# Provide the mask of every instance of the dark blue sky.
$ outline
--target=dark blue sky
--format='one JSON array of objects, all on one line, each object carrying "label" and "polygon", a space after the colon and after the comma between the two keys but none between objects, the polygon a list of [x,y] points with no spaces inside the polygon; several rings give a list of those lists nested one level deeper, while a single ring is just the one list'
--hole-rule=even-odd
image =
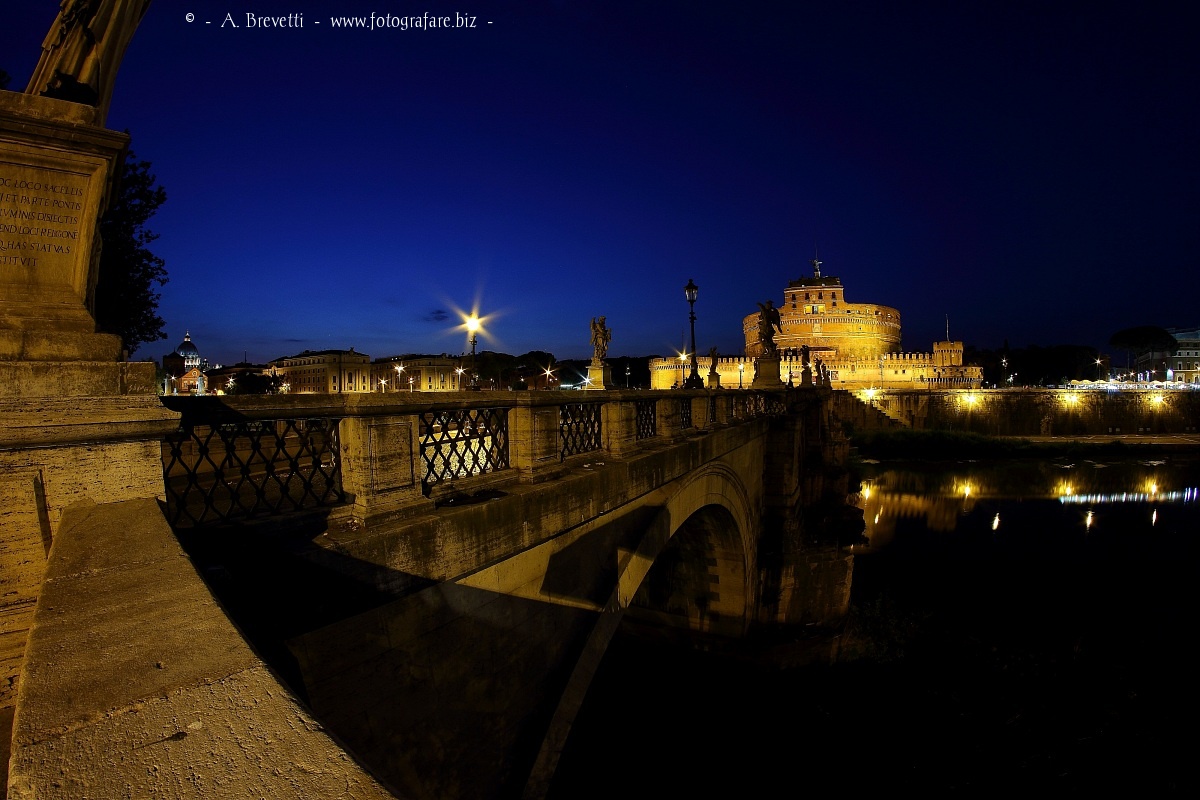
[{"label": "dark blue sky", "polygon": [[[1133,325],[1196,326],[1200,230],[1200,66],[1191,18],[1181,3],[933,2],[724,3],[611,0],[500,2],[156,0],[126,54],[107,125],[131,133],[137,156],[150,160],[170,199],[150,224],[171,279],[160,291],[168,340],[143,346],[135,356],[161,358],[189,331],[210,361],[266,360],[308,349],[353,348],[377,357],[409,352],[461,352],[467,348],[458,313],[475,307],[488,319],[478,347],[517,354],[540,348],[563,358],[590,356],[589,320],[603,314],[613,332],[610,355],[675,354],[689,322],[683,284],[697,282],[697,346],[733,355],[742,349],[741,319],[768,298],[780,303],[787,281],[809,274],[815,248],[827,274],[842,277],[848,301],[884,303],[902,312],[904,350],[925,351],[946,333],[976,347],[1077,344],[1106,348],[1111,333]],[[0,64],[23,90],[57,10],[54,0],[22,0],[0,12],[5,44]],[[349,31],[332,27],[330,17],[373,13],[475,15],[475,29]],[[247,28],[246,11],[275,16],[303,12],[303,28]]]}]

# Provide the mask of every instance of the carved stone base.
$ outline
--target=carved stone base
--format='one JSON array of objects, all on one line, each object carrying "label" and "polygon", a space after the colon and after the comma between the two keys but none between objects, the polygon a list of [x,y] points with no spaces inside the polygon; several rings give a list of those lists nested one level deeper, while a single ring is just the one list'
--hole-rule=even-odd
[{"label": "carved stone base", "polygon": [[606,364],[590,364],[588,370],[588,381],[585,385],[585,390],[604,390],[613,388],[613,381],[611,373],[611,368]]},{"label": "carved stone base", "polygon": [[128,146],[129,136],[96,125],[96,108],[50,98],[0,91],[0,207],[5,225],[0,252],[0,329],[92,333],[96,329],[91,310],[100,250],[97,223],[107,207],[117,173]]},{"label": "carved stone base", "polygon": [[755,360],[755,373],[750,388],[777,388],[784,384],[780,377],[780,358],[777,354],[764,355]]}]

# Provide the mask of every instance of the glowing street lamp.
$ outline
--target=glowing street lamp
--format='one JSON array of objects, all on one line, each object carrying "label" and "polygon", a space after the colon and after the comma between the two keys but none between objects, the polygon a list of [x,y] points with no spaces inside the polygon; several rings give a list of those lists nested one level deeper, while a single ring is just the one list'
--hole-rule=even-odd
[{"label": "glowing street lamp", "polygon": [[472,313],[470,317],[466,320],[466,327],[470,334],[472,377],[468,390],[478,391],[479,387],[477,381],[478,376],[476,362],[476,355],[477,333],[482,324],[476,314]]},{"label": "glowing street lamp", "polygon": [[740,362],[738,366],[739,378],[739,389],[743,388],[743,378],[745,367],[745,362]]},{"label": "glowing street lamp", "polygon": [[696,316],[694,312],[694,307],[698,294],[698,288],[690,278],[684,289],[686,298],[689,304],[689,317],[691,332],[691,374],[684,380],[683,389],[694,389],[703,388],[703,382],[698,372],[698,364],[696,354],[695,325]]},{"label": "glowing street lamp", "polygon": [[459,366],[455,370],[458,376],[458,386],[459,390],[462,390],[462,376],[465,371],[463,367]]},{"label": "glowing street lamp", "polygon": [[686,351],[679,354],[679,358],[681,363],[680,384],[681,387],[686,386],[685,369],[688,357]]},{"label": "glowing street lamp", "polygon": [[387,379],[381,378],[378,380],[380,387],[380,392],[386,392],[387,383],[388,383]]},{"label": "glowing street lamp", "polygon": [[408,380],[410,390],[410,394],[413,391],[414,377],[409,375]]},{"label": "glowing street lamp", "polygon": [[1097,380],[1101,380],[1101,370],[1102,360],[1098,357],[1095,362],[1097,369]]}]

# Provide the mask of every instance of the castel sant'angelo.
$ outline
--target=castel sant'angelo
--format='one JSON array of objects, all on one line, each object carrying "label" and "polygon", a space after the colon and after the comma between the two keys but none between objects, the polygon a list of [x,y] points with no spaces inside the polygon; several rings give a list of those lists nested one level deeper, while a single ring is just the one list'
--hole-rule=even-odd
[{"label": "castel sant'angelo", "polygon": [[[834,388],[855,389],[915,389],[978,388],[982,382],[981,367],[963,365],[963,342],[950,340],[933,343],[931,353],[901,353],[901,319],[898,309],[878,304],[849,302],[840,277],[821,275],[821,261],[813,259],[813,275],[789,281],[778,309],[769,301],[743,319],[744,356],[717,356],[714,372],[711,356],[697,358],[699,371],[708,387],[748,388],[754,380],[757,359],[770,354],[762,336],[762,317],[776,310],[778,314],[778,331],[774,336],[782,383],[800,384],[806,348],[811,371]],[[680,384],[680,361],[676,359],[655,359],[651,361],[652,389],[668,389]]]}]

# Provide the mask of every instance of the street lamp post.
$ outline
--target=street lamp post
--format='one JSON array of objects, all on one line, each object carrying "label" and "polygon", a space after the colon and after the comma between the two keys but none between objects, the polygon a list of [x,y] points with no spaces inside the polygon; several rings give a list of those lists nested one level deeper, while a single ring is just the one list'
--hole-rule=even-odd
[{"label": "street lamp post", "polygon": [[630,375],[631,373],[630,366],[627,362],[626,366],[625,371],[627,390],[629,388],[630,382]]},{"label": "street lamp post", "polygon": [[694,389],[703,388],[703,383],[698,372],[698,365],[696,352],[695,325],[696,316],[694,312],[694,307],[698,294],[698,288],[690,278],[684,289],[686,298],[689,304],[689,317],[691,332],[691,373],[682,384],[684,389]]},{"label": "street lamp post", "polygon": [[1098,357],[1095,362],[1097,369],[1097,380],[1099,381],[1101,378],[1101,372],[1102,360]]},{"label": "street lamp post", "polygon": [[480,326],[480,321],[476,315],[472,314],[466,322],[467,328],[470,333],[471,357],[471,369],[472,375],[469,387],[469,390],[475,391],[479,390],[477,379],[478,377],[476,356],[477,333]]},{"label": "street lamp post", "polygon": [[679,384],[681,388],[686,388],[686,381],[685,374],[687,359],[687,353],[685,352],[680,354],[679,358],[680,360],[680,365],[681,375]]},{"label": "street lamp post", "polygon": [[738,366],[739,378],[739,389],[743,388],[743,378],[745,366],[744,362],[740,362]]}]

